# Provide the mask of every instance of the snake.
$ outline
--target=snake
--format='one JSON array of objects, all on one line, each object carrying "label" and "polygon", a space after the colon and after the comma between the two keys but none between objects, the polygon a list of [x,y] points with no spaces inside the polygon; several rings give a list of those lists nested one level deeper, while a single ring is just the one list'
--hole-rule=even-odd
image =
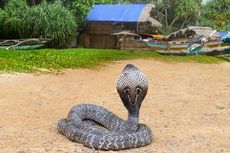
[{"label": "snake", "polygon": [[144,73],[141,72],[138,68],[131,64],[127,64],[123,70],[118,78],[116,88],[119,95],[124,105],[128,112],[128,118],[129,119],[125,120],[119,117],[107,109],[93,104],[79,104],[72,107],[69,112],[66,118],[61,119],[58,121],[57,130],[68,139],[74,142],[81,143],[86,147],[91,148],[97,150],[120,150],[136,148],[145,146],[149,144],[153,141],[153,135],[150,128],[147,125],[139,123],[139,114],[142,102],[147,94],[148,88],[148,80]]}]

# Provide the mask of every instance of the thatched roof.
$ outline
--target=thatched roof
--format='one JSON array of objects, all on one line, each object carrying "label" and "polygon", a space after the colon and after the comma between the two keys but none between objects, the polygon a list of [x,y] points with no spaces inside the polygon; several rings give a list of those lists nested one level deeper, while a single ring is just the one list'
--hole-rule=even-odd
[{"label": "thatched roof", "polygon": [[140,15],[139,20],[141,22],[150,22],[151,24],[151,26],[159,28],[162,27],[162,24],[158,21],[150,16],[150,12],[154,9],[155,9],[155,6],[152,4],[146,4],[145,7]]},{"label": "thatched roof", "polygon": [[191,26],[190,27],[176,31],[177,32],[172,33],[167,36],[166,37],[167,40],[170,40],[180,38],[188,38],[195,35],[201,35],[207,38],[214,37],[218,35],[216,30],[211,29],[213,28],[207,27]]}]

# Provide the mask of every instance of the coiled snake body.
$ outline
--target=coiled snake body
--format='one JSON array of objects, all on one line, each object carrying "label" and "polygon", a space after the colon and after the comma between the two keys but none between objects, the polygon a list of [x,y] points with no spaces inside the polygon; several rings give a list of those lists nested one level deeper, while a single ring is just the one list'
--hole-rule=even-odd
[{"label": "coiled snake body", "polygon": [[148,87],[148,82],[146,76],[141,72],[137,68],[130,64],[128,64],[124,69],[118,79],[117,84],[117,90],[124,105],[128,111],[128,120],[126,121],[120,118],[108,110],[102,107],[90,104],[82,104],[74,106],[70,111],[66,119],[61,119],[58,123],[58,131],[64,135],[69,139],[76,142],[81,143],[85,146],[88,147],[101,150],[119,150],[139,147],[144,146],[152,142],[152,134],[150,129],[146,125],[142,124],[138,124],[139,111],[141,104],[147,93]]}]

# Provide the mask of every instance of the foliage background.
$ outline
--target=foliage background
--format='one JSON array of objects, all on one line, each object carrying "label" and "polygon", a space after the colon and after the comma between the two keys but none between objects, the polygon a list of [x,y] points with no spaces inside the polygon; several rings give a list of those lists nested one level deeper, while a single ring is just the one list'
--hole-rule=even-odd
[{"label": "foliage background", "polygon": [[57,48],[69,47],[70,43],[75,35],[77,26],[74,14],[65,7],[64,7],[62,1],[58,0],[52,3],[49,3],[45,1],[38,5],[28,6],[24,0],[9,0],[5,5],[3,9],[0,9],[0,39],[12,39],[35,38],[47,38],[51,39],[50,44],[48,44],[52,47]]},{"label": "foliage background", "polygon": [[209,26],[220,31],[230,31],[230,0],[211,0],[213,1],[209,1],[206,5],[203,6],[201,10],[201,14],[199,17],[199,21],[200,25],[205,26]]},{"label": "foliage background", "polygon": [[160,33],[167,34],[188,26],[207,26],[218,30],[219,31],[230,31],[230,0],[209,0],[206,4],[202,3],[202,0],[125,0],[45,0],[0,0],[0,39],[23,38],[39,37],[52,39],[51,47],[59,48],[68,47],[72,39],[79,27],[84,24],[84,21],[90,9],[95,4],[125,4],[132,3],[136,4],[141,3],[153,3],[156,7],[156,11],[153,11],[151,15],[162,23],[163,27],[159,29]]}]

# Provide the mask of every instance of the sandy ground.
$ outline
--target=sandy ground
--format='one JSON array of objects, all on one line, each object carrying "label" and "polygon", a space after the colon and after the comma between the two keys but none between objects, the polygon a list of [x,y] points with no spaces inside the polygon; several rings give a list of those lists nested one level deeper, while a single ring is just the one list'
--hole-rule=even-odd
[{"label": "sandy ground", "polygon": [[42,75],[28,74],[0,74],[0,153],[42,153],[46,152],[51,153],[89,153],[100,152],[83,147],[81,144],[73,143],[57,132],[56,125],[58,120],[66,116],[69,110],[73,105],[83,103],[92,103],[103,106],[107,108],[122,118],[127,118],[127,113],[116,92],[115,87],[115,83],[118,76],[123,68],[127,63],[131,63],[135,65],[147,75],[149,79],[149,91],[146,98],[143,103],[140,116],[140,122],[149,125],[154,135],[154,140],[152,144],[145,147],[130,150],[120,151],[126,153],[130,152],[135,153],[151,153],[155,152],[160,153],[230,153],[230,63],[217,64],[172,63],[168,63],[150,60],[133,60],[131,61],[121,61],[113,63],[99,70],[78,69],[74,70],[66,70],[61,74],[57,75],[51,74]]}]

